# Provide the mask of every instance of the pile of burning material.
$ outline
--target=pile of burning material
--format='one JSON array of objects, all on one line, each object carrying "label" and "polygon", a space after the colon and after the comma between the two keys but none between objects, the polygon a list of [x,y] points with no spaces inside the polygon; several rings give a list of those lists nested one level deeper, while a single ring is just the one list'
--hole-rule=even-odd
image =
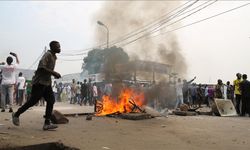
[{"label": "pile of burning material", "polygon": [[102,97],[102,101],[97,101],[96,104],[96,116],[106,116],[118,118],[134,120],[139,120],[152,118],[152,116],[145,111],[142,107],[145,103],[144,94],[141,92],[137,92],[131,89],[123,89],[117,98],[113,98],[113,97],[107,95]]}]

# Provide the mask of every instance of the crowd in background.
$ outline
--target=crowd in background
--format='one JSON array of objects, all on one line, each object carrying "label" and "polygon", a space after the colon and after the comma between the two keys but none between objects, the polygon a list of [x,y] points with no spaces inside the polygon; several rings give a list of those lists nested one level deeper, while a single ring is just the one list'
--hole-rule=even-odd
[{"label": "crowd in background", "polygon": [[246,114],[250,114],[250,83],[247,79],[247,75],[245,74],[241,75],[240,73],[236,73],[237,79],[233,81],[232,85],[229,80],[225,83],[220,79],[218,79],[217,84],[214,85],[200,84],[191,83],[193,82],[195,78],[188,82],[184,79],[182,84],[181,79],[178,79],[177,83],[175,84],[176,94],[176,99],[175,108],[177,108],[183,103],[188,105],[192,107],[201,107],[202,104],[206,104],[209,108],[213,105],[214,101],[215,98],[220,99],[231,100],[234,105],[239,116],[245,116]]},{"label": "crowd in background", "polygon": [[[195,77],[189,81],[179,79],[173,82],[164,82],[157,84],[153,82],[149,84],[147,83],[124,82],[121,87],[125,86],[131,88],[140,89],[145,92],[145,96],[148,105],[160,110],[161,108],[170,107],[169,101],[174,100],[174,108],[178,108],[182,104],[186,104],[192,107],[201,107],[205,104],[208,108],[212,106],[215,98],[229,100],[234,104],[238,115],[243,116],[246,114],[250,114],[250,83],[247,79],[247,74],[242,75],[237,72],[237,79],[233,81],[232,85],[229,80],[225,83],[220,79],[218,79],[217,84],[197,84],[192,82],[197,78]],[[56,102],[67,102],[71,104],[87,105],[92,106],[96,103],[96,100],[100,100],[103,95],[118,96],[115,91],[122,90],[108,82],[92,83],[91,79],[84,79],[83,82],[73,80],[69,83],[65,83],[54,81],[52,85],[52,88]],[[31,81],[27,81],[20,71],[17,78],[11,74],[6,73],[2,74],[2,70],[12,71],[16,69],[16,64],[12,64],[13,60],[10,56],[7,59],[7,65],[1,62],[1,71],[0,75],[1,91],[1,111],[4,112],[6,108],[9,108],[9,112],[13,112],[12,105],[15,104],[21,106],[25,101],[29,100],[32,88]],[[44,101],[43,97],[37,105],[44,106],[45,101]],[[16,59],[17,65],[19,61],[17,57],[14,53],[13,55]],[[6,77],[2,82],[2,75]]]}]

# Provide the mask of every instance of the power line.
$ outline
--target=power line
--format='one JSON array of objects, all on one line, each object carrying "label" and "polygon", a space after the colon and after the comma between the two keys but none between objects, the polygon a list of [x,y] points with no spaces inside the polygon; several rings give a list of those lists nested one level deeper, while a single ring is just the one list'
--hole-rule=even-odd
[{"label": "power line", "polygon": [[[200,0],[196,0],[195,2],[192,1],[194,0],[191,0],[183,4],[172,10],[166,14],[153,21],[146,25],[141,28],[135,30],[129,33],[122,37],[125,38],[128,36],[132,36],[130,35],[135,33],[133,32],[139,32],[137,31],[143,30],[143,28],[150,26],[152,26],[153,23],[155,25],[159,19],[165,17],[170,14],[184,6],[191,2],[192,2],[194,3],[192,3],[189,5],[185,7],[189,7],[196,3],[196,2]],[[99,47],[99,48],[104,46],[107,44],[105,43],[89,48],[87,48],[83,50],[77,50],[77,52],[79,51],[83,52],[81,51],[89,51],[95,48]],[[72,54],[65,53],[64,55],[62,52],[62,55],[74,56],[77,55],[82,55],[82,53]],[[117,41],[121,42],[121,39],[118,38],[118,39],[111,41],[110,43],[114,45],[113,43],[116,43]]]},{"label": "power line", "polygon": [[41,59],[41,58],[46,51],[47,49],[45,46],[44,52],[43,50],[40,56],[39,54],[39,57],[34,61],[30,67],[27,68],[30,69]]},{"label": "power line", "polygon": [[89,49],[88,50],[84,50],[84,52],[78,53],[73,54],[75,53],[60,53],[59,56],[76,56],[83,55],[88,53]]},{"label": "power line", "polygon": [[200,20],[194,22],[180,27],[166,32],[161,33],[152,37],[153,38],[160,35],[172,32],[186,27],[199,23],[213,18],[224,14],[230,12],[241,8],[246,6],[250,4],[250,3],[245,3],[247,4],[244,4],[234,8],[228,10],[214,15]]},{"label": "power line", "polygon": [[[126,45],[134,42],[146,36],[148,36],[160,30],[164,27],[166,27],[174,24],[190,16],[195,13],[196,13],[201,10],[207,7],[217,1],[217,0],[209,4],[206,3],[210,2],[211,1],[206,1],[206,2],[188,11],[182,12],[179,14],[178,14],[169,20],[167,20],[160,25],[151,30],[151,31],[144,34],[140,36],[135,39],[124,44],[123,43],[121,47],[125,46]],[[170,24],[167,24],[167,23],[171,21],[177,17],[179,17],[185,14],[198,8],[202,6],[202,5],[206,4],[208,5],[205,6],[198,10],[193,12],[178,20]],[[164,26],[166,23],[167,25],[168,26]]]},{"label": "power line", "polygon": [[64,59],[60,58],[57,60],[64,61],[83,61],[83,59]]},{"label": "power line", "polygon": [[[160,17],[146,25],[135,30],[120,38],[121,39],[114,40],[110,42],[113,46],[114,45],[119,42],[126,40],[141,33],[146,31],[151,28],[157,25],[161,24],[161,22],[162,22],[169,19],[171,17],[175,16],[175,15],[184,11],[199,1],[197,0],[185,7],[184,6],[189,3],[193,1],[191,0],[187,2],[176,8],[172,10],[168,13]],[[164,18],[165,19],[162,19],[160,18]],[[165,18],[166,16],[168,18]],[[185,8],[182,8],[183,7]],[[181,8],[183,9],[180,9]],[[181,10],[178,10],[179,9]],[[178,12],[175,12],[176,11]],[[176,13],[173,13],[174,12]],[[169,15],[171,16],[168,16]]]},{"label": "power line", "polygon": [[137,38],[133,40],[121,45],[121,47],[123,47],[130,44],[135,42],[140,39],[147,36],[151,35],[156,32],[161,30],[163,27],[167,27],[181,21],[182,20],[200,11],[213,4],[218,0],[213,1],[212,3],[208,4],[201,8],[185,16],[180,19],[179,19],[176,21],[175,21],[172,23],[157,29],[155,29],[152,31],[141,36],[140,36]]}]

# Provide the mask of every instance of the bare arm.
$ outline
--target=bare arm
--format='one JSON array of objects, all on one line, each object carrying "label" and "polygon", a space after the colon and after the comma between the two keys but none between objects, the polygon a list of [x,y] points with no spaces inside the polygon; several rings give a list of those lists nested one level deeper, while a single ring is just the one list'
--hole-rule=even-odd
[{"label": "bare arm", "polygon": [[43,68],[39,68],[47,72],[55,77],[56,79],[61,78],[61,75],[59,73],[45,67],[41,67]]},{"label": "bare arm", "polygon": [[193,79],[187,82],[189,84],[195,80],[196,79],[196,75]]},{"label": "bare arm", "polygon": [[9,53],[16,58],[16,63],[19,64],[19,60],[17,54],[16,54],[12,52]]}]

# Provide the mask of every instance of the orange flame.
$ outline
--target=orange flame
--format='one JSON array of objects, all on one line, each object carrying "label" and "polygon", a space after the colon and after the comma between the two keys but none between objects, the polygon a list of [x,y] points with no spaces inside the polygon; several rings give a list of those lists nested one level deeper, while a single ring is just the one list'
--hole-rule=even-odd
[{"label": "orange flame", "polygon": [[131,89],[125,89],[123,90],[122,90],[118,98],[118,100],[113,99],[111,96],[106,96],[106,95],[102,97],[102,109],[98,111],[99,112],[95,115],[99,116],[116,113],[127,113],[132,112],[133,106],[130,102],[131,100],[135,102],[136,105],[140,107],[141,106],[144,104],[144,93],[140,92],[137,92]]}]

